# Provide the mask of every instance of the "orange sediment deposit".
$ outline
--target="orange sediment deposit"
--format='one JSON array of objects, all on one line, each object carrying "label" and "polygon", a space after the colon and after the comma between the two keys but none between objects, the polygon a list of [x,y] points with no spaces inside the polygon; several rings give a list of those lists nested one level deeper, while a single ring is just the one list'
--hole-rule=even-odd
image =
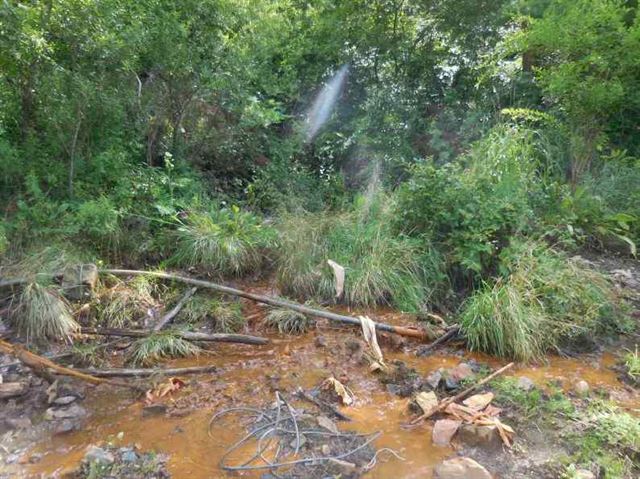
[{"label": "orange sediment deposit", "polygon": [[[116,447],[135,444],[143,449],[169,454],[168,467],[173,476],[195,479],[234,477],[220,470],[218,464],[226,449],[244,434],[242,427],[216,428],[214,437],[209,437],[207,426],[212,415],[223,408],[238,406],[261,407],[273,402],[276,389],[296,408],[310,407],[292,394],[299,386],[308,390],[330,377],[335,377],[352,391],[355,398],[352,406],[338,406],[352,421],[339,423],[340,429],[365,433],[382,430],[382,435],[372,444],[375,449],[390,448],[406,460],[401,460],[386,452],[378,454],[376,466],[365,475],[371,478],[430,478],[435,465],[453,454],[453,449],[434,445],[431,441],[431,420],[411,430],[401,427],[411,419],[407,414],[408,399],[402,399],[387,392],[376,376],[349,349],[346,343],[362,341],[356,328],[335,328],[319,320],[316,329],[297,337],[270,336],[276,341],[259,349],[241,345],[218,344],[214,348],[215,354],[197,358],[172,361],[171,366],[180,367],[212,364],[219,368],[214,374],[188,377],[186,387],[161,399],[168,408],[168,414],[142,417],[143,402],[127,391],[115,391],[101,386],[90,392],[83,405],[91,414],[82,430],[42,440],[31,451],[45,454],[39,462],[25,466],[31,475],[48,477],[77,467],[88,445],[110,440]],[[526,376],[542,387],[549,381],[558,381],[568,389],[578,380],[585,380],[594,388],[602,387],[610,391],[625,391],[624,385],[618,381],[616,372],[609,368],[615,363],[614,355],[607,354],[587,360],[551,357],[545,365],[516,365],[508,374],[515,377]],[[421,375],[426,375],[440,368],[450,368],[472,359],[495,369],[506,362],[482,355],[438,350],[425,358],[414,355],[419,343],[411,341],[399,348],[383,346],[386,362],[401,361]],[[393,324],[407,324],[407,318],[382,310],[371,314]],[[261,307],[246,304],[246,309],[255,315],[250,329],[259,328]],[[636,392],[629,399],[631,405],[640,406],[640,399]],[[242,477],[260,477],[261,471],[242,473]]]}]

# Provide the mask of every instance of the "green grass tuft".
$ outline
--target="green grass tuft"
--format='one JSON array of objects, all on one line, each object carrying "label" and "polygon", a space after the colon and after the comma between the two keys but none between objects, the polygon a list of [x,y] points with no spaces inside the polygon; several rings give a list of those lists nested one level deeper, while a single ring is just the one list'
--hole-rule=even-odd
[{"label": "green grass tuft", "polygon": [[353,305],[372,307],[376,305],[393,305],[405,311],[417,312],[423,308],[433,294],[433,285],[442,284],[444,277],[439,256],[421,242],[398,234],[392,227],[391,217],[393,213],[392,200],[382,195],[359,198],[353,211],[338,214],[334,213],[302,214],[284,217],[279,225],[280,237],[279,255],[277,261],[277,277],[280,288],[287,294],[299,297],[332,300],[335,296],[334,275],[326,260],[333,260],[345,268],[344,302]]},{"label": "green grass tuft", "polygon": [[635,381],[640,381],[640,357],[637,344],[635,347],[635,351],[629,351],[624,357],[626,370],[628,375]]},{"label": "green grass tuft", "polygon": [[263,226],[255,215],[242,211],[236,207],[205,213],[191,213],[188,218],[177,230],[177,249],[170,262],[181,266],[198,267],[208,272],[220,275],[241,276],[259,268],[263,261],[264,252],[272,245],[272,231],[267,227]]},{"label": "green grass tuft", "polygon": [[18,333],[26,337],[27,341],[50,339],[64,339],[70,342],[72,334],[79,330],[79,326],[72,316],[68,303],[55,289],[43,286],[37,283],[27,283],[18,298],[17,305],[13,308],[11,316],[13,325]]},{"label": "green grass tuft", "polygon": [[228,333],[239,332],[244,326],[246,322],[242,314],[240,302],[229,302],[196,294],[185,306],[178,316],[190,324],[205,323],[211,323],[213,331],[219,333]]},{"label": "green grass tuft", "polygon": [[276,329],[282,334],[287,334],[294,335],[301,334],[309,330],[313,322],[309,317],[298,312],[287,309],[272,309],[267,315],[264,320],[265,327]]},{"label": "green grass tuft", "polygon": [[153,294],[156,287],[154,282],[145,276],[138,276],[126,284],[118,279],[114,286],[106,290],[100,297],[99,314],[99,320],[109,327],[120,328],[130,325],[136,321],[146,316],[149,310],[158,306]]},{"label": "green grass tuft", "polygon": [[192,343],[181,338],[171,331],[155,333],[147,337],[139,339],[132,344],[132,350],[129,359],[132,364],[138,365],[150,365],[160,360],[168,358],[185,357],[194,356],[199,354],[201,349]]},{"label": "green grass tuft", "polygon": [[470,348],[499,356],[525,360],[541,358],[546,351],[560,348],[579,341],[593,340],[593,336],[618,327],[614,320],[620,319],[616,304],[616,298],[607,280],[600,274],[587,268],[541,244],[533,242],[517,242],[502,253],[501,267],[509,274],[492,284],[487,284],[465,302],[461,316],[461,324]]}]

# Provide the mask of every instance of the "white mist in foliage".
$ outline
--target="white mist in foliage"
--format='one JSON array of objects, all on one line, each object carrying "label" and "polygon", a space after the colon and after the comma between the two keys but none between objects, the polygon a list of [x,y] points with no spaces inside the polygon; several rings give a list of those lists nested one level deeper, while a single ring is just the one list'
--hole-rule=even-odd
[{"label": "white mist in foliage", "polygon": [[312,107],[308,113],[306,119],[306,141],[309,142],[313,139],[319,130],[328,119],[332,112],[346,78],[348,71],[348,65],[343,65],[328,83],[323,88],[314,102]]}]

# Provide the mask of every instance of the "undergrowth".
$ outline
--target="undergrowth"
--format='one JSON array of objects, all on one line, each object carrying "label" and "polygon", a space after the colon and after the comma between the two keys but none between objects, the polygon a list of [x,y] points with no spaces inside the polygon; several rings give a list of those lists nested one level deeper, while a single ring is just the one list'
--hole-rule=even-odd
[{"label": "undergrowth", "polygon": [[219,299],[197,294],[188,302],[179,314],[179,318],[190,324],[206,323],[211,325],[214,332],[221,333],[228,333],[239,332],[244,326],[246,322],[242,314],[240,302],[223,301]]},{"label": "undergrowth", "polygon": [[278,284],[284,292],[298,297],[331,300],[335,299],[335,281],[333,271],[326,262],[331,259],[345,268],[344,303],[351,305],[372,306],[384,304],[391,304],[404,311],[417,312],[425,306],[437,285],[442,285],[443,279],[440,256],[433,250],[425,249],[421,242],[397,233],[392,226],[393,205],[390,198],[381,194],[359,197],[351,211],[340,213],[301,214],[294,216],[285,216],[279,224],[280,244],[277,262],[277,274]]},{"label": "undergrowth", "polygon": [[105,289],[100,296],[99,308],[99,318],[102,323],[109,327],[120,328],[132,325],[149,316],[151,311],[159,306],[154,298],[154,293],[157,287],[156,283],[151,279],[145,276],[140,275],[128,282],[124,282],[116,279],[114,285]]},{"label": "undergrowth", "polygon": [[279,333],[284,334],[295,335],[305,333],[312,326],[313,322],[309,317],[301,313],[287,309],[280,309],[274,308],[267,314],[264,320],[264,325],[270,328],[277,329]]},{"label": "undergrowth", "polygon": [[170,258],[170,263],[182,266],[197,267],[211,274],[240,276],[258,270],[262,263],[267,249],[272,245],[273,233],[269,227],[262,224],[257,216],[241,210],[235,206],[229,209],[215,210],[208,212],[191,212],[176,231],[177,241],[176,253]]},{"label": "undergrowth", "polygon": [[73,334],[79,330],[79,326],[72,316],[69,305],[56,289],[35,283],[28,283],[23,288],[17,299],[17,303],[13,307],[10,315],[12,324],[18,333],[26,338],[28,342],[48,339],[51,340],[62,339],[70,341]]},{"label": "undergrowth", "polygon": [[150,365],[162,359],[194,356],[199,354],[201,349],[192,343],[182,338],[172,331],[154,333],[149,336],[135,341],[132,345],[129,360],[133,365]]},{"label": "undergrowth", "polygon": [[487,283],[464,303],[461,315],[461,325],[471,349],[520,360],[540,359],[547,350],[558,350],[581,341],[586,342],[593,341],[595,335],[609,332],[624,325],[615,323],[621,316],[617,308],[617,300],[609,283],[602,275],[585,267],[540,243],[517,241],[501,255],[501,265],[504,275],[493,284]]}]

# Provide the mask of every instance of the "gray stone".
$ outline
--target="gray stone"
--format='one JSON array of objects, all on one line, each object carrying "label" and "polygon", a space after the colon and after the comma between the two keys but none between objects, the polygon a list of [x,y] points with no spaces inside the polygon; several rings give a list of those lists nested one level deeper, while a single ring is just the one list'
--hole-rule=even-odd
[{"label": "gray stone", "polygon": [[30,428],[32,425],[30,418],[26,417],[18,417],[16,418],[8,418],[4,421],[6,425],[9,429],[15,429],[17,430]]},{"label": "gray stone", "polygon": [[485,425],[465,424],[460,429],[458,433],[459,439],[466,445],[474,447],[481,447],[484,449],[496,449],[501,447],[502,443],[497,426]]},{"label": "gray stone", "polygon": [[77,398],[74,396],[68,395],[70,396],[65,396],[56,398],[53,402],[54,405],[63,406],[69,405],[70,404],[76,400]]},{"label": "gray stone", "polygon": [[472,459],[465,457],[458,457],[452,459],[446,460],[439,464],[435,469],[435,479],[492,479],[492,475],[482,466]]},{"label": "gray stone", "polygon": [[526,392],[528,392],[532,390],[535,386],[534,382],[530,379],[524,376],[522,376],[518,378],[517,387],[522,390]]},{"label": "gray stone", "polygon": [[574,386],[574,391],[579,395],[583,396],[588,394],[590,389],[589,385],[586,381],[582,380],[579,380]]},{"label": "gray stone", "polygon": [[84,458],[86,461],[96,463],[103,465],[109,465],[114,463],[115,459],[113,454],[102,448],[90,444],[87,448]]},{"label": "gray stone", "polygon": [[52,407],[47,409],[45,413],[45,417],[47,420],[60,419],[72,419],[84,416],[87,414],[87,411],[82,407],[76,404],[72,404],[71,406],[67,407],[60,408],[56,408]]},{"label": "gray stone", "polygon": [[461,424],[461,421],[459,421],[448,419],[442,419],[435,422],[432,432],[432,440],[434,444],[441,446],[448,446],[451,440],[457,431]]},{"label": "gray stone", "polygon": [[132,463],[137,461],[138,457],[136,453],[132,450],[127,450],[129,451],[123,452],[121,457],[122,461],[126,463]]},{"label": "gray stone", "polygon": [[442,373],[438,370],[433,372],[426,378],[426,380],[427,384],[433,388],[434,390],[437,389],[440,384],[442,380]]},{"label": "gray stone", "polygon": [[472,367],[468,364],[463,362],[459,364],[455,367],[449,371],[449,374],[454,380],[459,381],[472,377],[474,374]]},{"label": "gray stone", "polygon": [[20,457],[18,454],[11,454],[6,457],[5,462],[7,464],[14,464],[18,462]]},{"label": "gray stone", "polygon": [[574,479],[596,479],[596,478],[595,474],[588,470],[582,469],[580,469],[575,471],[574,476],[573,474]]},{"label": "gray stone", "polygon": [[145,406],[142,411],[142,416],[145,417],[156,415],[165,414],[167,410],[167,406],[162,404],[151,404],[153,405]]},{"label": "gray stone", "polygon": [[57,424],[53,432],[55,436],[56,435],[60,435],[69,433],[80,429],[79,423],[71,419],[64,419],[58,424]]}]

